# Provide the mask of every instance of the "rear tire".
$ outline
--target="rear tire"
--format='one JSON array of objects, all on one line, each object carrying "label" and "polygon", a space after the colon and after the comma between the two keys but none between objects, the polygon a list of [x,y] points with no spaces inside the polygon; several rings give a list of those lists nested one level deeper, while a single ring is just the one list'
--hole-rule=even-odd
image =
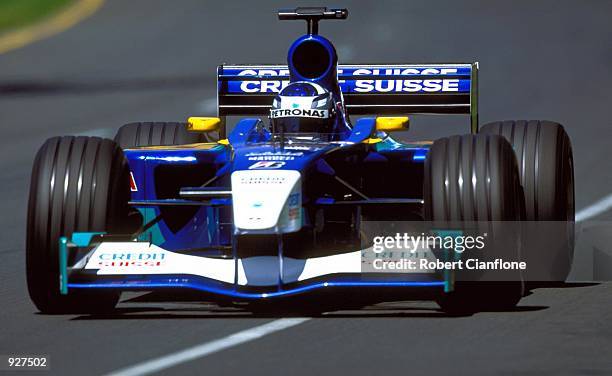
[{"label": "rear tire", "polygon": [[[562,282],[566,279],[571,269],[574,247],[574,217],[575,213],[574,196],[573,156],[571,142],[562,125],[549,121],[531,120],[533,121],[502,121],[485,124],[481,129],[480,133],[501,135],[509,141],[514,149],[519,168],[521,183],[525,194],[526,210],[526,221],[557,222],[528,227],[534,231],[527,234],[527,253],[532,259],[532,269],[528,279],[532,281]],[[546,249],[550,254],[541,255]]]},{"label": "rear tire", "polygon": [[[520,221],[523,215],[523,195],[520,185],[516,160],[510,144],[502,137],[496,135],[479,134],[473,135],[454,136],[436,140],[429,151],[425,164],[424,185],[424,220],[440,223],[453,223],[460,226],[469,222],[486,223],[499,228],[498,232],[503,232],[505,227],[496,221]],[[504,310],[513,308],[522,296],[523,292],[521,279],[508,281],[497,279],[486,281],[465,277],[455,283],[455,291],[444,294],[438,299],[438,303],[444,311],[451,313],[462,313],[489,310]],[[511,243],[510,252],[518,253],[518,249]],[[498,245],[493,245],[489,248],[493,249]]]},{"label": "rear tire", "polygon": [[187,131],[186,123],[174,122],[137,122],[123,125],[118,131],[114,139],[117,144],[123,149],[135,147],[154,146],[166,146],[210,142],[215,142],[219,139],[217,134],[191,132]]},{"label": "rear tire", "polygon": [[120,293],[108,291],[72,291],[67,295],[61,295],[59,291],[59,237],[64,236],[69,237],[75,232],[120,231],[128,212],[129,188],[129,171],[122,151],[113,141],[94,137],[68,137],[49,138],[38,151],[33,165],[29,198],[26,249],[26,271],[29,295],[36,306],[42,313],[91,313],[112,310],[118,301]]}]

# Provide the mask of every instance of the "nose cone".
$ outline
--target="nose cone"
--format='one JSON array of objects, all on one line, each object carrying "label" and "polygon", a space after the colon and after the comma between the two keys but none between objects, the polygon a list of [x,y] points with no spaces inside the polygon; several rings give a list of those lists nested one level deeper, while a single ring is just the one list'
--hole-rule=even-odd
[{"label": "nose cone", "polygon": [[249,170],[236,171],[231,175],[233,210],[235,228],[240,233],[256,232],[261,233],[286,233],[298,231],[301,227],[301,174],[294,170],[266,170],[255,169]]}]

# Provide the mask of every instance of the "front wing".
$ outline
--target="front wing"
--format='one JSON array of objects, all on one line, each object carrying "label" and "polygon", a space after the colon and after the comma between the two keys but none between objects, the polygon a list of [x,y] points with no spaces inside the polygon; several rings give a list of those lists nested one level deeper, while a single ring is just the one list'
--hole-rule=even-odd
[{"label": "front wing", "polygon": [[[74,233],[70,239],[64,237],[60,238],[60,290],[63,295],[75,289],[112,289],[122,291],[149,291],[172,288],[203,291],[224,297],[252,300],[287,296],[336,287],[358,288],[365,287],[397,288],[420,287],[433,287],[449,293],[453,288],[453,277],[448,273],[425,273],[421,272],[403,273],[392,273],[364,272],[362,250],[305,259],[299,259],[283,256],[282,251],[276,256],[255,256],[245,258],[187,254],[169,251],[148,242],[117,238],[100,233]],[[71,266],[69,260],[77,260]]]}]

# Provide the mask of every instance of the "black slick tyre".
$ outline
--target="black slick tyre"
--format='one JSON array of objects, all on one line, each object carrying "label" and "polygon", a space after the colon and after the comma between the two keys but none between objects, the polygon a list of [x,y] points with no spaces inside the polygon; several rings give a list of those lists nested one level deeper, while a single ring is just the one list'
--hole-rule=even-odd
[{"label": "black slick tyre", "polygon": [[38,151],[32,170],[27,219],[26,270],[29,295],[36,306],[42,313],[94,313],[113,309],[119,298],[119,293],[108,291],[71,291],[65,296],[59,293],[59,237],[64,236],[70,237],[73,232],[121,231],[122,223],[127,216],[129,195],[129,171],[122,151],[114,141],[95,137],[68,137],[49,138]]},{"label": "black slick tyre", "polygon": [[[424,183],[424,220],[453,227],[468,223],[483,223],[487,226],[498,226],[498,232],[503,232],[507,226],[502,226],[503,221],[519,222],[523,216],[523,195],[519,179],[516,159],[509,143],[502,136],[483,134],[444,137],[436,140],[429,151],[425,164]],[[522,282],[518,280],[501,280],[484,281],[477,278],[465,277],[455,282],[455,291],[440,295],[438,303],[445,312],[458,313],[510,309],[515,306],[522,296]],[[507,247],[509,251],[518,253],[518,247]]]}]

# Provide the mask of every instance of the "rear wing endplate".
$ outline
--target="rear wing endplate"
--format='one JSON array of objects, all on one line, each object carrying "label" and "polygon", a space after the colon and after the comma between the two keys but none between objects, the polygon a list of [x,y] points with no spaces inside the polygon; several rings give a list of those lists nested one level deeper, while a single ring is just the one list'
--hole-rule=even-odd
[{"label": "rear wing endplate", "polygon": [[[478,62],[469,64],[436,64],[338,65],[338,80],[349,115],[383,114],[459,114],[470,115],[472,132],[476,133],[478,126]],[[268,115],[273,98],[289,81],[289,72],[286,65],[219,65],[217,74],[218,116]]]}]

